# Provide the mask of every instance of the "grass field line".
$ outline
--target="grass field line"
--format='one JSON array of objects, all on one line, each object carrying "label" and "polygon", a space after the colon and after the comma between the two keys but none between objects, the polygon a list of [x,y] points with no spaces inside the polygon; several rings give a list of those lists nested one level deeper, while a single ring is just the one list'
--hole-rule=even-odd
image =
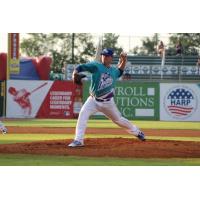
[{"label": "grass field line", "polygon": [[[5,125],[9,127],[9,126],[28,127],[61,127],[65,128],[66,127],[75,128],[77,120],[71,120],[65,119],[67,120],[59,119],[28,119],[24,120],[9,120],[4,121]],[[143,129],[173,129],[178,130],[176,129],[183,130],[200,130],[200,123],[198,122],[174,122],[154,121],[130,121],[135,124],[139,127]],[[88,125],[88,127],[93,128],[119,128],[119,127],[109,120],[89,120]]]}]

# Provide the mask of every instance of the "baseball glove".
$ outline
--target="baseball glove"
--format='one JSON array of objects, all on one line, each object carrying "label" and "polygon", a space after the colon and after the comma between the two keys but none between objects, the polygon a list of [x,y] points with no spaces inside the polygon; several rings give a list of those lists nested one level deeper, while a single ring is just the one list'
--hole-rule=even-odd
[{"label": "baseball glove", "polygon": [[82,74],[75,73],[73,77],[73,82],[78,85],[82,85],[82,79],[86,77],[86,75]]}]

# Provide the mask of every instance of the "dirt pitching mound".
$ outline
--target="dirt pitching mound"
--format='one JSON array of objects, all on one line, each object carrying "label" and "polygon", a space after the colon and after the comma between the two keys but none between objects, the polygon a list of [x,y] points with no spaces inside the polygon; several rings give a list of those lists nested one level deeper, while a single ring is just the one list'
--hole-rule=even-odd
[{"label": "dirt pitching mound", "polygon": [[85,147],[73,148],[66,147],[72,140],[63,140],[49,141],[26,143],[8,144],[4,144],[0,145],[0,153],[17,154],[30,154],[53,155],[79,156],[100,157],[110,157],[133,158],[200,158],[200,142],[168,141],[152,140],[148,140],[144,142],[138,141],[140,140],[121,138],[114,138],[110,139],[103,138],[105,139],[85,139]]}]

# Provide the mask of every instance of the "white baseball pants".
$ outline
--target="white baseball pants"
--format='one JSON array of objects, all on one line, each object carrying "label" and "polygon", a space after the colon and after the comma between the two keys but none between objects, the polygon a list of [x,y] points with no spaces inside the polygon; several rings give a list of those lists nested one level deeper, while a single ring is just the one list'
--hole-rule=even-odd
[{"label": "white baseball pants", "polygon": [[110,101],[100,102],[95,100],[95,98],[90,96],[85,103],[81,109],[81,111],[80,111],[76,127],[75,141],[76,140],[83,142],[84,138],[85,131],[87,126],[87,122],[90,116],[96,113],[97,112],[101,112],[105,114],[105,116],[112,120],[114,123],[123,128],[127,130],[126,131],[133,135],[137,136],[140,130],[128,120],[122,116],[117,107],[115,103],[113,97]]}]

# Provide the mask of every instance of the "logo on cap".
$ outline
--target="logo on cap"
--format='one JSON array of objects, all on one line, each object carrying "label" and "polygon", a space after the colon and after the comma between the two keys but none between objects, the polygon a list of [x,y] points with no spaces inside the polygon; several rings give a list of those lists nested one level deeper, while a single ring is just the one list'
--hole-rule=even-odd
[{"label": "logo on cap", "polygon": [[101,55],[113,56],[113,50],[108,48],[106,48],[102,50]]}]

